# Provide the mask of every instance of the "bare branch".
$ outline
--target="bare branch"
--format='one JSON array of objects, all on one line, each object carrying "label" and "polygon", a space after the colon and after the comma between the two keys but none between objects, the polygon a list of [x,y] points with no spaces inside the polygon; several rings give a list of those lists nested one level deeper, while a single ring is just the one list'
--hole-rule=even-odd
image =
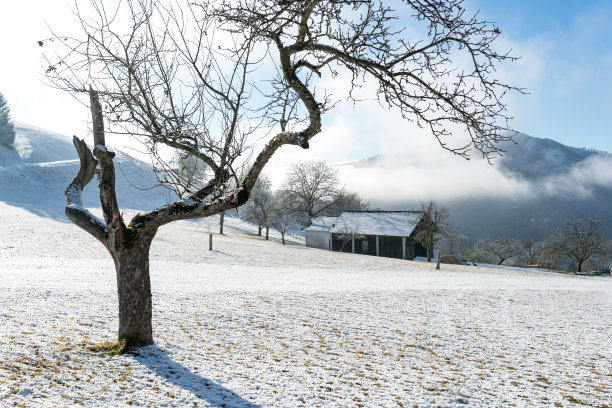
[{"label": "bare branch", "polygon": [[67,198],[67,203],[65,209],[65,213],[70,220],[93,236],[106,246],[106,238],[108,231],[104,222],[95,216],[84,207],[82,199],[82,194],[83,190],[89,183],[93,177],[97,163],[90,150],[82,139],[81,140],[74,136],[73,143],[76,149],[80,159],[80,167],[78,172],[65,190],[65,194]]}]

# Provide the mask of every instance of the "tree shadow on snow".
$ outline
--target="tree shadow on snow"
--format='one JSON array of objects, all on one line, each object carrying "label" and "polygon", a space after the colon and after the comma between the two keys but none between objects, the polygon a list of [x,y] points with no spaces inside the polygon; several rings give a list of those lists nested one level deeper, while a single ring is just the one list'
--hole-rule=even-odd
[{"label": "tree shadow on snow", "polygon": [[192,393],[212,406],[217,407],[260,408],[260,406],[242,398],[233,391],[222,386],[205,377],[199,375],[193,372],[188,368],[172,360],[167,352],[154,345],[140,348],[133,353],[134,359],[154,373],[167,381]]},{"label": "tree shadow on snow", "polygon": [[14,207],[19,207],[39,217],[50,218],[62,222],[69,223],[70,221],[65,214],[65,202],[55,202],[49,203],[48,201],[34,202],[24,202],[6,201],[5,204]]}]

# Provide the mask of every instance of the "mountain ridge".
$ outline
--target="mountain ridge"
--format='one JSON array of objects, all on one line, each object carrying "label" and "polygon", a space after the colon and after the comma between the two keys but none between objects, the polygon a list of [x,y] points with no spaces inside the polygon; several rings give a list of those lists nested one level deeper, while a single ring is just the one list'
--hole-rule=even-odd
[{"label": "mountain ridge", "polygon": [[[519,133],[514,137],[515,141],[501,144],[503,155],[495,160],[493,166],[457,161],[445,152],[439,153],[439,157],[425,159],[417,152],[411,150],[379,154],[337,167],[347,174],[352,170],[366,174],[371,171],[377,175],[373,181],[367,182],[359,193],[366,196],[372,206],[389,209],[418,209],[421,201],[432,199],[450,210],[452,221],[461,232],[473,240],[486,237],[510,236],[521,239],[542,239],[554,232],[559,225],[568,218],[596,217],[602,220],[604,233],[612,238],[612,211],[607,203],[612,202],[612,154],[592,149],[569,147],[551,139],[539,138]],[[408,193],[395,199],[392,194],[367,196],[368,191],[394,173],[401,173],[401,178],[390,183],[400,191],[407,189]],[[452,189],[468,193],[462,194],[441,194]],[[460,177],[455,177],[454,173],[465,173]],[[450,163],[443,167],[441,161]]]}]

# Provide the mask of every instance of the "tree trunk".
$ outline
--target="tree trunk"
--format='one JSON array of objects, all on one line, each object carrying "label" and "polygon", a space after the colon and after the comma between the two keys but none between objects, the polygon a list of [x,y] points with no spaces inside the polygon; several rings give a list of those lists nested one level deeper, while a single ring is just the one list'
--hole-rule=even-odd
[{"label": "tree trunk", "polygon": [[340,252],[344,252],[343,251],[345,247],[348,242],[348,240],[343,240],[342,243],[340,250]]},{"label": "tree trunk", "polygon": [[431,262],[431,260],[433,253],[434,249],[433,236],[428,239],[427,252],[427,262]]},{"label": "tree trunk", "polygon": [[582,272],[582,268],[583,260],[579,260],[577,263],[576,272]]},{"label": "tree trunk", "polygon": [[266,226],[266,228],[265,226],[266,230],[265,239],[268,240],[269,238],[269,227]]},{"label": "tree trunk", "polygon": [[285,240],[284,236],[285,238],[285,233],[281,232],[282,244],[285,245]]},{"label": "tree trunk", "polygon": [[502,264],[505,260],[506,259],[501,259],[500,257],[500,260],[497,265],[502,265]]},{"label": "tree trunk", "polygon": [[222,212],[220,215],[220,224],[219,222],[220,228],[219,232],[222,236],[223,234],[224,222],[224,218],[225,212]]},{"label": "tree trunk", "polygon": [[119,306],[119,342],[125,341],[127,349],[153,344],[152,329],[152,308],[151,289],[149,269],[149,249],[155,233],[150,233],[135,239],[129,249],[125,248],[113,256],[116,269]]},{"label": "tree trunk", "polygon": [[258,226],[258,236],[261,236],[262,234],[262,232],[263,226],[259,225]]}]

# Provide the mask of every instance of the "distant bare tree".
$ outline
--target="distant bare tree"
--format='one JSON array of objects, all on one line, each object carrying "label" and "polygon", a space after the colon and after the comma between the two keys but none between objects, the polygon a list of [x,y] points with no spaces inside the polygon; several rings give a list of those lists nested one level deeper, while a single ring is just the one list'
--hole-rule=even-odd
[{"label": "distant bare tree", "polygon": [[502,264],[507,260],[511,258],[516,257],[524,253],[524,245],[520,240],[507,237],[501,237],[493,240],[485,239],[478,240],[475,245],[475,250],[489,254],[495,257],[498,265]]},{"label": "distant bare tree", "polygon": [[583,264],[592,257],[607,257],[609,253],[609,249],[608,244],[600,231],[601,222],[595,218],[589,218],[585,219],[571,219],[563,223],[555,234],[547,239],[547,246],[552,253],[566,257],[575,264],[576,272],[581,272]]},{"label": "distant bare tree", "polygon": [[359,234],[348,226],[345,226],[339,230],[336,236],[338,239],[342,241],[342,246],[341,244],[340,252],[342,252],[347,244],[355,239],[362,239],[366,236]]},{"label": "distant bare tree", "polygon": [[444,236],[440,239],[437,245],[440,251],[444,254],[454,254],[461,253],[469,244],[469,239],[467,236],[460,234],[458,230],[454,226],[447,222]]},{"label": "distant bare tree", "polygon": [[270,225],[276,229],[281,235],[282,244],[285,245],[285,236],[287,232],[299,226],[299,222],[295,217],[293,211],[287,209],[288,207],[285,202],[287,198],[286,191],[280,190],[274,193],[273,198],[272,210],[270,216]]},{"label": "distant bare tree", "polygon": [[541,268],[553,270],[559,270],[562,256],[554,247],[552,241],[546,239],[545,241],[535,244],[533,248],[533,265],[536,265]]},{"label": "distant bare tree", "polygon": [[321,215],[328,216],[340,216],[343,211],[365,211],[369,209],[369,203],[361,198],[358,193],[353,192],[349,192],[345,190],[338,190],[331,206],[321,213]]},{"label": "distant bare tree", "polygon": [[320,215],[334,206],[339,192],[339,184],[338,171],[323,162],[310,161],[310,162],[296,164],[291,166],[284,182],[281,188],[288,197],[287,202],[291,211],[298,213],[304,213],[308,218],[308,224],[310,224],[313,217]]},{"label": "distant bare tree", "polygon": [[265,239],[269,240],[269,232],[271,217],[274,210],[274,198],[271,189],[271,181],[267,175],[261,175],[258,179],[253,188],[249,199],[244,210],[244,219],[258,226],[258,235],[260,235],[263,228],[266,230]]},{"label": "distant bare tree", "polygon": [[451,233],[451,230],[448,224],[449,213],[447,209],[442,207],[439,207],[435,201],[431,200],[430,201],[421,203],[421,209],[423,216],[418,227],[419,228],[415,236],[416,240],[427,249],[427,261],[430,262],[433,255],[434,248],[437,242]]},{"label": "distant bare tree", "polygon": [[530,238],[523,242],[523,252],[519,258],[519,263],[524,266],[533,266],[537,264],[536,248],[536,244],[534,240]]}]

